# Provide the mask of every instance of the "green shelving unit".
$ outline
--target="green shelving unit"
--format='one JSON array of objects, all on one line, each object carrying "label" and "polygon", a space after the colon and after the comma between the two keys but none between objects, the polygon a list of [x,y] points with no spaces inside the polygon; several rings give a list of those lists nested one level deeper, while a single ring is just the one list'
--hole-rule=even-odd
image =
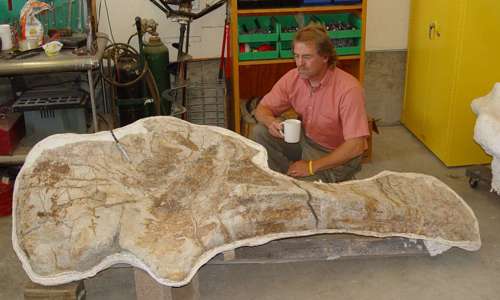
[{"label": "green shelving unit", "polygon": [[[268,16],[250,16],[246,17],[244,16],[238,18],[239,29],[238,42],[241,44],[247,44],[252,50],[248,52],[239,52],[239,60],[245,60],[275,59],[279,57],[278,41],[279,39],[279,25],[275,18]],[[264,44],[270,45],[275,50],[267,51],[255,51],[253,50]]]}]

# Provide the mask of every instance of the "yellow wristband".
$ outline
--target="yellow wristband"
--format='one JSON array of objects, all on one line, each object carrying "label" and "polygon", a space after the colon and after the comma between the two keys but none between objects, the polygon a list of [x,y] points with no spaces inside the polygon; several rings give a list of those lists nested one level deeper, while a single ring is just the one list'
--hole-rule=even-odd
[{"label": "yellow wristband", "polygon": [[308,163],[308,171],[310,176],[314,175],[313,168],[313,163],[312,165],[313,161],[311,160],[309,160]]}]

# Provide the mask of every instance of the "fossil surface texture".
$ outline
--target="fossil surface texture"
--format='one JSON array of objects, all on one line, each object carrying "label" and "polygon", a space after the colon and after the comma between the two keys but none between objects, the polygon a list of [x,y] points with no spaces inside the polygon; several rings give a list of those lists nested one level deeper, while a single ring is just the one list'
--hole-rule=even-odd
[{"label": "fossil surface texture", "polygon": [[218,253],[239,247],[260,245],[275,239],[327,233],[344,233],[380,237],[397,236],[423,240],[430,255],[436,255],[454,246],[473,251],[481,247],[478,224],[473,212],[460,196],[436,178],[422,174],[383,172],[371,178],[336,184],[326,184],[300,181],[270,170],[267,165],[267,154],[263,147],[231,131],[217,127],[196,125],[171,117],[151,117],[113,131],[126,153],[120,152],[109,131],[86,135],[68,134],[54,135],[38,143],[29,154],[15,184],[12,242],[25,270],[33,281],[46,285],[56,285],[88,277],[116,263],[127,263],[145,270],[160,283],[171,286],[181,286],[189,282],[199,268]]},{"label": "fossil surface texture", "polygon": [[493,191],[500,195],[500,83],[496,83],[494,86],[492,91],[487,95],[473,100],[471,105],[473,110],[478,115],[474,130],[474,140],[479,143],[485,151],[493,157],[491,165],[492,171],[492,178],[491,187]]}]

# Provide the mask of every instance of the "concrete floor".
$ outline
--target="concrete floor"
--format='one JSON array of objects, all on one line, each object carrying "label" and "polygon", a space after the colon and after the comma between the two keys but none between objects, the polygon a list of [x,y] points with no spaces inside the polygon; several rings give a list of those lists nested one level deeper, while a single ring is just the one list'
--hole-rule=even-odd
[{"label": "concrete floor", "polygon": [[[384,170],[418,172],[432,175],[442,180],[464,198],[478,217],[483,246],[479,252],[469,252],[454,248],[436,257],[409,257],[366,259],[347,259],[324,262],[291,263],[270,265],[206,265],[199,270],[202,299],[260,299],[370,299],[469,299],[500,299],[500,196],[489,192],[489,187],[482,184],[475,190],[470,188],[463,168],[447,168],[436,158],[403,127],[381,127],[381,134],[374,137],[374,147],[373,162],[365,165],[358,178],[365,178]],[[3,253],[0,257],[0,299],[22,299],[23,284],[27,278],[11,247],[11,217],[0,218],[0,248]],[[104,271],[85,282],[88,300],[135,299],[133,272],[128,268],[115,268]]]}]

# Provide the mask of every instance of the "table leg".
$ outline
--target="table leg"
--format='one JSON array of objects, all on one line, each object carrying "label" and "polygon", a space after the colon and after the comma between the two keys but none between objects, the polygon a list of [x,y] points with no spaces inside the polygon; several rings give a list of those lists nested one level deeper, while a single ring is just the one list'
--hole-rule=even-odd
[{"label": "table leg", "polygon": [[94,132],[98,132],[98,127],[97,116],[95,99],[95,95],[94,82],[93,77],[92,70],[88,70],[87,73],[88,74],[89,90],[91,102],[92,117],[93,121],[94,128]]},{"label": "table leg", "polygon": [[103,108],[105,113],[107,114],[111,112],[110,105],[110,103],[108,103],[106,88],[104,77],[104,71],[102,62],[101,61],[100,70],[101,75],[100,78],[102,91],[103,99]]}]

